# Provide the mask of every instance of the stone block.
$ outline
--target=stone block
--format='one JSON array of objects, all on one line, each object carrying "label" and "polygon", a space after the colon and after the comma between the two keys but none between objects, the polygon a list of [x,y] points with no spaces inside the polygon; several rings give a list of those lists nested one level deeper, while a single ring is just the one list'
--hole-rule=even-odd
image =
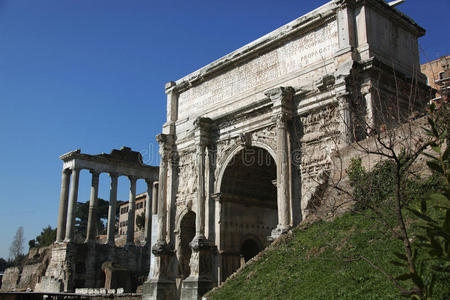
[{"label": "stone block", "polygon": [[64,286],[62,280],[46,276],[45,276],[41,278],[40,282],[36,284],[35,288],[35,292],[47,292],[58,293],[63,292]]},{"label": "stone block", "polygon": [[159,280],[150,280],[145,282],[143,286],[143,291],[142,300],[169,300],[178,299],[175,284],[173,281]]},{"label": "stone block", "polygon": [[25,289],[29,288],[33,290],[34,290],[35,286],[39,279],[40,273],[39,275],[40,264],[35,264],[31,265],[25,265],[22,270],[20,277],[20,280],[17,286],[17,289]]},{"label": "stone block", "polygon": [[20,269],[17,267],[10,267],[12,268],[7,268],[4,273],[2,280],[2,290],[7,291],[11,291],[16,289],[19,281],[20,275]]},{"label": "stone block", "polygon": [[209,280],[200,280],[196,278],[191,279],[187,277],[182,283],[181,297],[179,298],[182,300],[194,300],[201,299],[204,294],[205,294],[215,286],[213,282]]}]

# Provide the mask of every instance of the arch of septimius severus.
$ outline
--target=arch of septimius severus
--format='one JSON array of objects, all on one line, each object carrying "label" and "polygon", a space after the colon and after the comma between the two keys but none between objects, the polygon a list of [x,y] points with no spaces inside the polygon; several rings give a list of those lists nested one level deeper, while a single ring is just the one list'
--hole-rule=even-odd
[{"label": "arch of septimius severus", "polygon": [[[336,0],[330,2],[181,79],[166,84],[167,104],[167,120],[157,138],[161,156],[158,178],[153,177],[155,170],[144,166],[140,174],[121,172],[131,178],[145,178],[150,184],[158,180],[158,221],[156,241],[152,241],[153,264],[142,295],[146,299],[199,299],[207,291],[219,284],[277,237],[285,233],[314,211],[313,199],[325,174],[330,170],[332,152],[368,136],[367,128],[355,125],[355,118],[365,119],[367,127],[376,127],[380,120],[378,105],[389,107],[395,101],[398,108],[407,110],[409,93],[398,93],[399,89],[410,90],[412,81],[419,90],[425,81],[419,70],[418,39],[425,31],[406,16],[382,0]],[[70,218],[60,212],[61,224],[66,220],[65,237],[70,236]],[[62,235],[63,226],[58,228],[58,240],[62,242]],[[101,172],[117,172],[107,168]]]}]

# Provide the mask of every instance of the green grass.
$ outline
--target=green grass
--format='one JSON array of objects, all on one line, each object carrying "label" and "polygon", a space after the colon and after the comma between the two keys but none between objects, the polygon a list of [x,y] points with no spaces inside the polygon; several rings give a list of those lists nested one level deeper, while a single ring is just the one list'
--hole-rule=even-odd
[{"label": "green grass", "polygon": [[[218,300],[223,299],[364,299],[399,299],[400,295],[398,289],[381,273],[359,257],[364,256],[387,272],[393,275],[399,275],[403,273],[401,268],[388,263],[396,258],[392,253],[396,251],[402,252],[401,243],[388,235],[382,226],[371,218],[370,212],[356,214],[348,213],[331,222],[318,222],[305,229],[297,228],[289,235],[283,238],[275,245],[263,253],[257,261],[248,265],[235,277],[225,283],[222,287],[211,292],[207,295],[208,299]],[[449,283],[441,281],[436,284],[434,299],[446,299],[444,295],[449,293]],[[411,226],[412,233],[417,230],[416,226]]]}]

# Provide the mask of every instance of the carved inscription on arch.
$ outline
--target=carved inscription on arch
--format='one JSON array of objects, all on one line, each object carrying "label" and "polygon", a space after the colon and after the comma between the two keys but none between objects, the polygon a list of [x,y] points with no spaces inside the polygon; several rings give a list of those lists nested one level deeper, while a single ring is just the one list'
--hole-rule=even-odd
[{"label": "carved inscription on arch", "polygon": [[299,37],[292,40],[278,48],[269,52],[262,54],[248,62],[235,67],[227,72],[205,81],[201,84],[193,87],[185,91],[179,95],[179,119],[181,120],[193,115],[200,115],[205,111],[215,106],[220,107],[226,107],[230,101],[234,100],[236,95],[249,90],[261,85],[302,69],[314,63],[331,58],[338,49],[338,39],[337,22],[334,20],[323,25]]}]

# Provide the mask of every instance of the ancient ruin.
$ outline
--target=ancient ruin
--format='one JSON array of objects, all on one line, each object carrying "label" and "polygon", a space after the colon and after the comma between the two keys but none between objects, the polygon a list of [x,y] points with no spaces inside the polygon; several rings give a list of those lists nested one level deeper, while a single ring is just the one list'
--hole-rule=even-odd
[{"label": "ancient ruin", "polygon": [[[183,78],[166,84],[167,104],[167,120],[157,138],[161,160],[159,168],[143,165],[138,153],[126,148],[106,154],[92,156],[75,151],[60,157],[64,161],[57,237],[49,266],[37,289],[51,291],[72,291],[78,287],[102,287],[106,283],[112,284],[128,270],[137,274],[149,270],[148,248],[134,245],[132,232],[128,232],[128,247],[114,248],[111,228],[116,197],[117,175],[130,177],[130,215],[134,214],[135,184],[139,177],[148,182],[146,237],[151,233],[151,186],[158,180],[157,205],[158,215],[157,240],[151,242],[155,262],[143,288],[143,299],[199,299],[209,290],[225,281],[231,274],[275,239],[315,212],[320,203],[320,192],[327,183],[334,151],[369,136],[371,129],[392,124],[382,124],[380,116],[388,111],[407,113],[412,100],[410,90],[417,96],[424,90],[425,80],[420,71],[417,39],[426,32],[412,20],[382,0],[334,0],[221,58]],[[79,169],[91,169],[92,180],[90,215],[95,213],[99,172],[111,173],[110,219],[106,245],[96,244],[94,224],[88,223],[87,238],[84,244],[73,243],[73,210],[77,197]],[[128,229],[133,228],[134,217],[129,217]],[[110,274],[106,282],[103,273]]]},{"label": "ancient ruin", "polygon": [[[114,150],[109,154],[90,155],[81,153],[80,149],[62,155],[63,165],[60,200],[56,241],[51,250],[51,258],[46,269],[45,274],[35,286],[35,291],[56,292],[73,292],[78,288],[106,288],[110,289],[121,288],[128,292],[136,290],[138,278],[146,275],[149,271],[149,249],[151,238],[151,227],[152,187],[158,178],[158,167],[150,166],[143,164],[141,154],[123,146],[120,150]],[[77,200],[79,176],[82,169],[88,170],[92,175],[91,191],[87,229],[85,241],[80,242],[75,240],[74,233],[75,207]],[[117,186],[119,176],[127,176],[130,182],[127,241],[125,247],[116,247],[114,240],[115,236],[116,216]],[[97,235],[95,217],[100,173],[108,173],[110,177],[110,192],[106,243],[102,244],[97,243]],[[137,179],[143,179],[147,182],[146,217],[143,245],[135,244],[134,235],[136,184]]]},{"label": "ancient ruin", "polygon": [[[314,211],[316,195],[326,182],[333,151],[369,136],[368,128],[373,128],[380,123],[380,114],[391,109],[406,112],[411,99],[396,91],[411,88],[411,83],[423,86],[425,81],[419,70],[418,38],[424,34],[424,30],[389,4],[376,0],[362,1],[339,0],[332,1],[181,79],[166,84],[167,104],[167,121],[157,139],[160,146],[159,205],[158,220],[159,224],[158,237],[152,251],[156,257],[155,269],[144,286],[144,299],[199,299],[204,293],[220,283],[274,239],[286,232]],[[367,120],[366,127],[356,124],[356,118]],[[394,100],[399,105],[391,107]]]}]

